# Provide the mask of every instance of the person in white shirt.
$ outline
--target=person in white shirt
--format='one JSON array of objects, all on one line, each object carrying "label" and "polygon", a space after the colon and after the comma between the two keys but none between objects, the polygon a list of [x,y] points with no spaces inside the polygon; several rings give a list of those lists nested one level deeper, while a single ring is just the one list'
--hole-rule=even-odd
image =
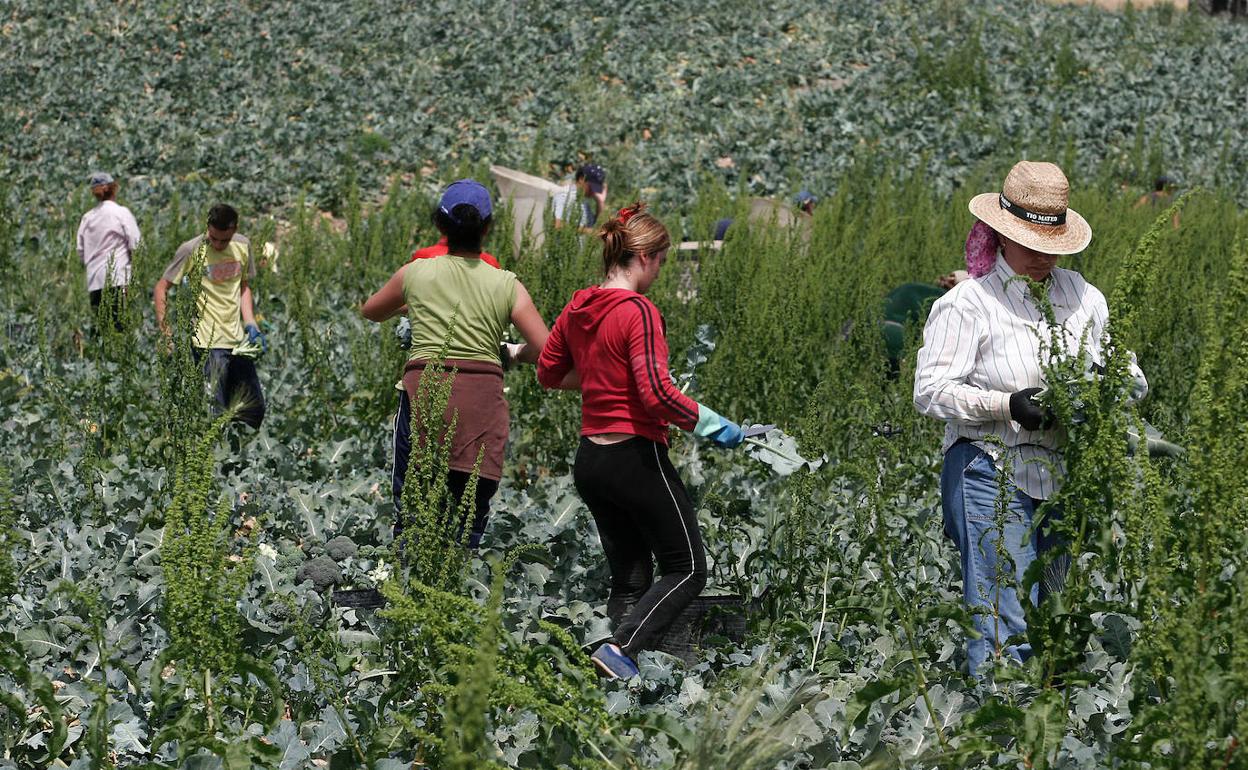
[{"label": "person in white shirt", "polygon": [[[996,260],[970,280],[962,281],[934,303],[924,328],[923,345],[918,353],[913,397],[919,412],[946,421],[941,489],[945,531],[960,550],[965,604],[977,611],[973,619],[981,638],[968,640],[967,655],[972,677],[991,656],[1001,654],[1023,661],[1031,654],[1029,643],[1007,645],[1007,639],[1027,632],[1017,588],[1035,558],[1061,543],[1048,522],[1032,526],[1042,503],[1058,492],[1063,474],[1060,435],[1049,412],[1033,399],[1045,385],[1041,356],[1058,333],[1064,338],[1066,351],[1084,351],[1084,368],[1091,371],[1103,364],[1108,307],[1104,295],[1076,272],[1056,267],[1059,256],[1082,252],[1092,238],[1091,226],[1068,206],[1069,184],[1062,170],[1052,163],[1021,161],[1011,169],[1000,192],[973,197],[969,208],[979,221],[967,246],[988,234]],[[1059,326],[1050,329],[1021,275],[1043,285]],[[1135,366],[1133,398],[1142,398],[1148,384]],[[998,520],[998,494],[1009,500],[1003,527]],[[1029,599],[1035,604],[1043,599],[1042,586],[1034,586]],[[1061,514],[1050,505],[1043,515],[1052,518]],[[1060,583],[1064,574],[1052,574],[1048,582]]]},{"label": "person in white shirt", "polygon": [[120,302],[131,279],[131,256],[139,244],[141,236],[136,220],[130,210],[116,202],[117,184],[110,174],[97,172],[90,176],[88,183],[97,204],[82,216],[77,233],[77,251],[85,266],[88,292],[93,310],[98,314],[105,313],[109,314],[115,327],[120,331]]},{"label": "person in white shirt", "polygon": [[[597,220],[606,206],[607,187],[605,170],[597,164],[587,163],[578,168],[572,181],[561,191],[552,195],[551,202],[555,227],[562,227],[565,222],[571,222],[584,232],[591,232]],[[579,204],[579,218],[572,207],[574,203]]]}]

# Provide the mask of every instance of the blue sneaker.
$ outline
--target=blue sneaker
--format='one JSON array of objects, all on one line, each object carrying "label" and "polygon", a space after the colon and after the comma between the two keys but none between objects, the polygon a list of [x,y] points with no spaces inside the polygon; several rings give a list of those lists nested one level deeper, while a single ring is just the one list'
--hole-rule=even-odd
[{"label": "blue sneaker", "polygon": [[640,675],[639,669],[633,660],[623,653],[619,647],[612,643],[604,643],[590,656],[592,661],[608,679],[629,679]]}]

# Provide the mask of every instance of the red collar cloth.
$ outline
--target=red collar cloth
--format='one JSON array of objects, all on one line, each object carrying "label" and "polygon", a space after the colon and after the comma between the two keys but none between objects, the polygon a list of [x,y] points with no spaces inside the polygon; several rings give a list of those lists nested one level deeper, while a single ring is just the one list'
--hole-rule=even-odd
[{"label": "red collar cloth", "polygon": [[[443,237],[436,244],[419,249],[413,252],[409,261],[436,257],[444,255],[448,253],[447,238]],[[495,268],[501,269],[501,265],[495,257],[487,252],[480,252],[480,259],[487,264]]]}]

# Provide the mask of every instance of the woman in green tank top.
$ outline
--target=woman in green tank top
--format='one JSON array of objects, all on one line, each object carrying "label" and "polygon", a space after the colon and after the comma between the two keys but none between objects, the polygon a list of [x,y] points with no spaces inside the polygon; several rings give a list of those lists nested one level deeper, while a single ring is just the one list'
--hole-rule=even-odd
[{"label": "woman in green tank top", "polygon": [[[448,482],[451,510],[458,510],[471,473],[481,457],[469,547],[476,547],[484,530],[490,499],[498,488],[508,431],[509,411],[503,392],[503,371],[500,344],[512,361],[535,363],[549,332],[526,289],[512,272],[493,267],[480,259],[482,244],[492,222],[492,207],[488,190],[472,179],[462,179],[447,187],[433,216],[434,224],[447,237],[448,253],[438,257],[416,260],[401,267],[362,307],[363,317],[380,323],[405,310],[411,323],[412,341],[402,384],[413,402],[424,366],[437,358],[444,344],[448,345],[444,366],[456,369],[444,425],[457,414],[456,430],[451,438]],[[509,323],[513,323],[527,342],[518,346],[501,343]],[[407,467],[407,457],[397,457],[405,448],[396,441],[396,466]],[[404,521],[400,510],[395,525],[395,538],[401,534]],[[460,522],[454,536],[461,541],[464,522]]]}]

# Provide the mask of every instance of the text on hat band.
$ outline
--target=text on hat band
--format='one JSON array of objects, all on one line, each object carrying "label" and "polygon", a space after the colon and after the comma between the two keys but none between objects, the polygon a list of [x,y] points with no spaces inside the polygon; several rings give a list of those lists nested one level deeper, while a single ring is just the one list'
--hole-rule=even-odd
[{"label": "text on hat band", "polygon": [[1060,226],[1066,224],[1066,211],[1057,214],[1049,214],[1032,211],[1021,206],[1009,200],[1002,192],[999,196],[1000,207],[1020,219],[1029,223],[1050,226]]}]

